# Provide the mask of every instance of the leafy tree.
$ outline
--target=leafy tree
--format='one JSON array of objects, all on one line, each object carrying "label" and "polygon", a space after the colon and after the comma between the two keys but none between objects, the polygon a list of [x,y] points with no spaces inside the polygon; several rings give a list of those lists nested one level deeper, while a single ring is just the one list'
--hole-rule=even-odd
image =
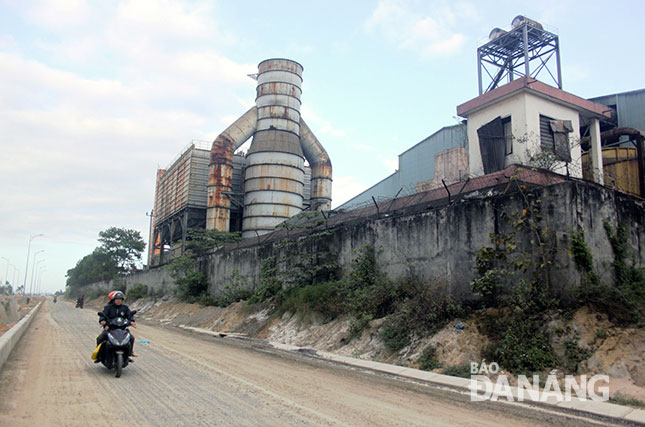
[{"label": "leafy tree", "polygon": [[140,260],[143,251],[145,247],[145,243],[139,231],[114,227],[111,227],[106,230],[99,233],[99,241],[101,244],[100,249],[112,257],[120,271],[124,272],[135,267],[136,261]]},{"label": "leafy tree", "polygon": [[7,281],[7,284],[3,286],[0,285],[0,295],[13,295],[13,289],[11,285]]},{"label": "leafy tree", "polygon": [[76,289],[94,282],[105,281],[112,279],[117,276],[119,271],[116,263],[112,256],[97,247],[91,254],[87,255],[77,262],[75,267],[67,271],[67,279],[66,286],[72,295]]}]

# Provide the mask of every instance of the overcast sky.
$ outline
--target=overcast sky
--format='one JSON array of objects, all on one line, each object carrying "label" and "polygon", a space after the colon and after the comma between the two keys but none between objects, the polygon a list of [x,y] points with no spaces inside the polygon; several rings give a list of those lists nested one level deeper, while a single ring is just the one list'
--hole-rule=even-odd
[{"label": "overcast sky", "polygon": [[[156,169],[165,166],[192,140],[211,141],[255,102],[255,83],[245,75],[257,72],[257,63],[266,58],[287,57],[304,65],[302,115],[330,154],[334,167],[333,207],[392,173],[397,168],[397,155],[442,127],[456,123],[455,106],[477,96],[476,50],[494,27],[506,27],[516,15],[523,14],[541,22],[560,36],[564,89],[584,98],[645,88],[645,53],[642,30],[645,7],[641,1],[390,1],[299,1],[39,0],[0,0],[0,257],[0,277],[23,283],[29,236],[44,233],[32,241],[32,257],[37,250],[36,271],[41,271],[43,290],[64,290],[65,272],[97,246],[98,232],[111,226],[138,229],[147,240]],[[27,282],[31,281],[32,259]]]}]

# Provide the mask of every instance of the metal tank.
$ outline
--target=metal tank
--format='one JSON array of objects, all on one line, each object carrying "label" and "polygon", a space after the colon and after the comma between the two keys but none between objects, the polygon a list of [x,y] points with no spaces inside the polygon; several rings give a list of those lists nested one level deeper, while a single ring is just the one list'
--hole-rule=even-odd
[{"label": "metal tank", "polygon": [[256,97],[256,105],[218,136],[212,145],[208,195],[207,228],[228,231],[230,226],[231,167],[234,151],[253,135],[252,144],[247,154],[244,184],[244,206],[242,224],[243,238],[252,237],[272,231],[278,224],[302,211],[305,188],[305,158],[311,166],[311,177],[307,179],[307,187],[311,187],[311,210],[329,210],[331,205],[332,166],[326,151],[300,116],[302,76],[303,67],[295,61],[279,58],[264,60],[258,66]]}]

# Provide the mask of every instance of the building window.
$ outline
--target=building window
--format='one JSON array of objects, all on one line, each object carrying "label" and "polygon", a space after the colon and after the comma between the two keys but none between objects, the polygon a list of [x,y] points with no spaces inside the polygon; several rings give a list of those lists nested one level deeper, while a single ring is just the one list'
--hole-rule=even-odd
[{"label": "building window", "polygon": [[502,121],[505,143],[505,155],[509,155],[513,153],[513,142],[512,127],[511,116],[505,118],[503,118]]},{"label": "building window", "polygon": [[573,131],[571,120],[556,120],[540,114],[540,141],[541,147],[544,152],[550,152],[554,153],[557,159],[566,162],[571,162],[571,157],[569,141],[569,133]]},{"label": "building window", "polygon": [[487,174],[504,169],[506,145],[506,140],[504,132],[504,128],[501,117],[497,118],[479,128],[477,131],[484,173]]}]

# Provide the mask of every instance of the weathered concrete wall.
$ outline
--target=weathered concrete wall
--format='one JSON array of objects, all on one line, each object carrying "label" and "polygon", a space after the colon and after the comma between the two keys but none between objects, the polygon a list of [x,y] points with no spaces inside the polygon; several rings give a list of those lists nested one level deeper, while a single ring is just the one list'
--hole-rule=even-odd
[{"label": "weathered concrete wall", "polygon": [[[453,295],[459,297],[471,297],[469,284],[475,275],[475,255],[483,246],[491,246],[490,233],[510,233],[515,231],[508,218],[514,213],[521,212],[524,207],[522,194],[517,192],[502,193],[487,189],[450,205],[434,209],[421,205],[410,206],[398,211],[367,218],[357,218],[337,224],[315,239],[306,237],[313,232],[301,233],[291,232],[290,239],[301,239],[297,247],[276,239],[263,244],[254,244],[252,239],[216,250],[200,261],[202,269],[209,275],[209,292],[215,296],[228,292],[232,282],[252,291],[259,285],[262,264],[267,258],[292,259],[294,249],[301,255],[317,256],[324,253],[335,257],[340,267],[347,270],[361,248],[369,244],[377,249],[376,259],[379,268],[392,279],[402,278],[408,274],[413,274],[425,280],[439,282]],[[611,283],[613,254],[603,223],[607,220],[615,228],[621,220],[628,225],[629,243],[634,259],[639,266],[645,266],[645,206],[643,201],[596,185],[575,181],[570,181],[532,190],[541,201],[543,222],[555,235],[554,263],[549,272],[551,283],[555,290],[567,291],[581,282],[570,253],[572,231],[584,230],[587,243],[593,255],[596,271],[606,283]],[[175,285],[165,269],[155,269],[126,277],[127,286],[139,283],[146,284],[152,291],[168,293]],[[530,251],[535,236],[530,233],[518,234],[518,248]],[[280,264],[282,271],[289,274],[295,261]],[[114,288],[110,282],[92,285],[107,290]]]},{"label": "weathered concrete wall", "polygon": [[[131,274],[118,280],[124,280],[127,288],[137,284],[142,284],[148,286],[148,293],[170,294],[174,288],[175,284],[168,271],[163,268],[157,268]],[[82,293],[86,293],[90,291],[100,290],[105,292],[106,294],[117,287],[113,280],[107,281],[97,282],[84,287]]]},{"label": "weathered concrete wall", "polygon": [[[369,243],[377,249],[377,261],[379,268],[391,278],[396,279],[412,273],[426,280],[440,281],[452,295],[464,297],[471,295],[469,284],[475,274],[475,253],[484,246],[490,246],[490,232],[509,233],[515,230],[503,213],[521,212],[524,207],[521,194],[514,193],[477,199],[463,200],[450,206],[419,212],[419,207],[410,207],[410,213],[399,212],[386,217],[352,221],[332,228],[330,234],[300,245],[299,251],[314,254],[322,250],[337,254],[338,265],[347,269],[359,250]],[[594,257],[596,269],[604,280],[611,281],[613,254],[603,224],[606,219],[614,228],[621,220],[628,224],[630,245],[637,264],[645,266],[645,209],[643,202],[595,185],[572,181],[536,189],[537,195],[542,201],[541,214],[546,225],[556,235],[554,263],[550,271],[551,282],[555,289],[567,290],[579,283],[580,277],[569,253],[571,232],[582,229]],[[249,289],[259,284],[261,263],[268,257],[284,258],[285,246],[278,241],[266,244],[236,249],[233,244],[210,254],[207,260],[211,294],[219,296],[232,281],[231,276],[238,275]],[[518,243],[519,248],[528,248],[535,237],[528,232]]]}]

